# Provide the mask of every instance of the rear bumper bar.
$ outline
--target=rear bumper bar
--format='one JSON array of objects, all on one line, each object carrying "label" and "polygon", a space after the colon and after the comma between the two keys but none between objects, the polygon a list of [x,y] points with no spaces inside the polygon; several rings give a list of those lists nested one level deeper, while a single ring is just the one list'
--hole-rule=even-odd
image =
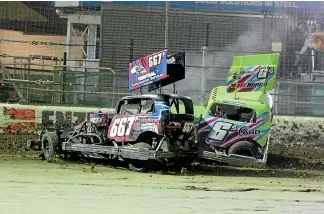
[{"label": "rear bumper bar", "polygon": [[30,150],[35,150],[37,151],[42,149],[41,142],[41,140],[27,140],[25,143],[25,150],[29,151]]}]

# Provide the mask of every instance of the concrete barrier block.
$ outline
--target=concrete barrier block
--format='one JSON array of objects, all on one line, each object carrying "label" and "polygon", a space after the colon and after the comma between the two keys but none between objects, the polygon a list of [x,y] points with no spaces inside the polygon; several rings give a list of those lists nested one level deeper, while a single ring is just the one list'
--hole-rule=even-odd
[{"label": "concrete barrier block", "polygon": [[30,105],[8,104],[0,104],[0,133],[35,133],[44,126],[54,127],[58,128],[63,127],[65,128],[72,127],[77,124],[88,119],[90,114],[91,113],[100,111],[104,113],[113,114],[115,113],[115,109],[103,108],[79,107],[53,106],[36,106]]}]

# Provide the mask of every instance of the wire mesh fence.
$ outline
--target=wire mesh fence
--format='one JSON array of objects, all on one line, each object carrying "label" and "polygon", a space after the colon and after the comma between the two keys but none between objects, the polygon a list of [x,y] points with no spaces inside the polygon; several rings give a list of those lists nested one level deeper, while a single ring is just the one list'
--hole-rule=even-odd
[{"label": "wire mesh fence", "polygon": [[[176,84],[177,93],[192,97],[196,104],[204,103],[213,87],[225,84],[228,71],[234,56],[277,52],[281,54],[275,90],[271,92],[274,97],[276,115],[295,115],[324,116],[322,97],[324,96],[323,82],[324,56],[321,48],[311,47],[306,41],[312,33],[324,31],[320,29],[324,21],[318,8],[306,10],[302,8],[281,8],[281,13],[269,13],[265,11],[257,14],[236,12],[228,13],[206,8],[202,11],[199,7],[185,8],[161,6],[117,4],[104,2],[100,8],[82,6],[67,8],[63,16],[48,2],[0,2],[0,31],[0,59],[4,68],[0,70],[0,77],[2,81],[0,92],[1,101],[14,101],[25,100],[33,102],[85,105],[114,108],[118,99],[128,94],[128,63],[149,54],[160,50],[167,46],[170,54],[186,51],[186,78]],[[92,16],[99,13],[101,17],[101,25],[93,30],[89,23],[74,24],[72,29],[68,30],[69,16],[74,14],[81,19],[83,15]],[[164,87],[163,92],[173,92],[172,86]],[[96,42],[89,42],[91,31],[96,38]]]},{"label": "wire mesh fence", "polygon": [[[91,62],[87,62],[90,66],[72,66],[64,65],[64,60],[49,58],[30,56],[32,57],[13,57],[11,56],[15,62],[11,63],[2,63],[3,67],[0,77],[2,80],[2,91],[7,85],[14,93],[18,90],[22,93],[22,98],[17,92],[7,99],[14,101],[24,100],[29,102],[46,103],[75,104],[93,106],[105,106],[112,107],[120,97],[128,94],[119,92],[116,88],[125,88],[127,91],[127,85],[119,83],[126,78],[123,74],[117,74],[114,70],[97,66],[91,67]],[[17,89],[10,86],[14,83],[19,87]],[[42,63],[33,63],[34,60],[38,61],[42,60]],[[43,61],[52,61],[52,63],[48,62]]]}]

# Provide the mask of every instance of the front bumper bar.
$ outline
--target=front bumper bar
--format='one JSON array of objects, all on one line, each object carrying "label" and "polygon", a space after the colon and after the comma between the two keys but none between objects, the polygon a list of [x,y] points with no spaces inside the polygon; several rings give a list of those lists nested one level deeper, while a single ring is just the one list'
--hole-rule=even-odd
[{"label": "front bumper bar", "polygon": [[265,165],[266,161],[263,159],[258,159],[251,157],[233,154],[229,155],[216,154],[215,152],[203,151],[201,151],[198,156],[199,156],[200,159],[210,160],[223,163],[229,164],[230,166],[245,167],[262,167]]},{"label": "front bumper bar", "polygon": [[161,151],[151,150],[144,148],[137,148],[130,146],[120,146],[118,147],[101,145],[85,144],[79,144],[67,142],[63,142],[62,147],[62,151],[68,151],[86,153],[108,154],[115,155],[126,159],[147,160],[157,160],[179,158],[189,158],[197,157],[197,153],[193,152],[189,152],[177,153]]},{"label": "front bumper bar", "polygon": [[[219,154],[210,151],[188,152],[177,153],[171,152],[159,151],[142,148],[137,148],[130,146],[119,147],[99,145],[87,144],[78,144],[67,142],[62,142],[62,151],[68,151],[86,153],[102,154],[109,155],[109,154],[118,156],[126,159],[147,160],[177,159],[194,159],[209,160],[228,164],[232,166],[245,167],[262,167],[266,164],[268,149],[268,144],[266,147],[263,159],[258,159],[251,157],[232,154],[231,155]],[[26,150],[41,150],[41,140],[27,140],[25,143]]]}]

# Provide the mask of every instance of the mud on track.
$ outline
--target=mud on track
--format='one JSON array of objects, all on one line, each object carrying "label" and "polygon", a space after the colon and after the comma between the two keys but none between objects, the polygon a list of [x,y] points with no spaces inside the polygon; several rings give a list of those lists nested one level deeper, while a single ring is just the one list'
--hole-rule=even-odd
[{"label": "mud on track", "polygon": [[[324,189],[323,172],[313,172],[298,171],[298,178],[280,178],[267,176],[281,176],[275,171],[250,170],[235,169],[233,175],[225,170],[209,171],[209,175],[203,175],[198,172],[193,172],[188,175],[176,175],[170,174],[164,175],[157,173],[138,173],[106,166],[69,163],[71,162],[51,163],[38,160],[28,160],[21,158],[5,156],[0,156],[0,187],[1,191],[0,198],[0,213],[29,213],[33,214],[42,213],[50,214],[65,213],[119,213],[124,214],[163,213],[173,214],[182,213],[323,213],[324,205]],[[263,177],[251,177],[259,175]]]},{"label": "mud on track", "polygon": [[36,135],[20,134],[5,134],[1,133],[0,136],[0,154],[20,154],[25,155],[34,154],[37,152],[31,151],[29,152],[25,151],[24,146],[24,142],[29,139],[38,139],[38,136]]}]

